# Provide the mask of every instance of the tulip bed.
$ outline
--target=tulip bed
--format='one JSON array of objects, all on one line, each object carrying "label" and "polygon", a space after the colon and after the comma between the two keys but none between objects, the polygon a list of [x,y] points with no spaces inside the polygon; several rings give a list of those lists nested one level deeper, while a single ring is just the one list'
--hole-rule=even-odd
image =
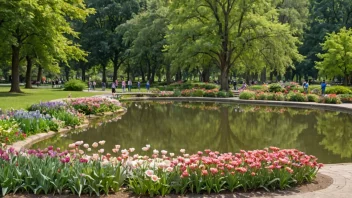
[{"label": "tulip bed", "polygon": [[100,98],[88,98],[86,99],[78,99],[62,102],[46,102],[33,105],[26,110],[11,110],[4,113],[0,112],[0,143],[10,144],[17,141],[25,139],[27,136],[50,131],[57,131],[61,128],[68,126],[74,127],[82,124],[85,118],[85,115],[115,111],[121,108],[121,104],[115,100]]},{"label": "tulip bed", "polygon": [[43,150],[28,150],[16,152],[12,149],[0,149],[0,188],[3,196],[10,193],[59,194],[69,192],[78,195],[84,194],[95,195],[106,194],[119,191],[123,187],[138,195],[147,195],[151,196],[158,195],[196,193],[218,193],[224,191],[266,189],[264,190],[286,189],[300,184],[312,182],[318,171],[323,165],[317,162],[317,158],[294,149],[280,149],[272,146],[268,149],[249,151],[242,150],[238,153],[221,153],[208,150],[194,154],[187,154],[185,150],[181,149],[178,155],[162,150],[154,150],[148,145],[142,148],[143,155],[134,154],[134,148],[120,150],[120,145],[116,145],[111,154],[104,154],[105,150],[99,147],[105,144],[105,141],[94,142],[91,146],[81,141],[69,144],[69,150],[64,151],[50,147]]}]

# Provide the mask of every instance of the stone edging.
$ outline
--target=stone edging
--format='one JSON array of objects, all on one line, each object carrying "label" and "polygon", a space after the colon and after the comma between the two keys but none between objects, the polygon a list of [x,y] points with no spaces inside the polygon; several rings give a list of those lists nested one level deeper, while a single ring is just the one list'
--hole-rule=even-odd
[{"label": "stone edging", "polygon": [[59,130],[58,132],[50,131],[49,132],[36,134],[28,137],[24,140],[16,142],[11,145],[7,145],[8,147],[12,147],[13,148],[17,151],[19,151],[24,148],[28,148],[34,144],[39,142],[50,138],[56,135],[57,134],[64,134],[69,132],[74,129],[84,129],[89,127],[89,119],[93,119],[98,118],[102,116],[109,116],[114,114],[126,112],[126,110],[122,108],[115,112],[106,112],[101,115],[88,115],[87,118],[89,118],[84,120],[83,124],[74,127],[68,127],[60,129]]},{"label": "stone edging", "polygon": [[340,111],[348,113],[352,113],[352,104],[326,104],[322,103],[304,102],[300,102],[278,101],[256,100],[243,100],[235,98],[221,98],[199,97],[130,97],[132,98],[120,99],[120,101],[169,101],[192,102],[209,102],[226,103],[249,104],[257,105],[278,106],[301,108],[320,109],[336,111]]}]

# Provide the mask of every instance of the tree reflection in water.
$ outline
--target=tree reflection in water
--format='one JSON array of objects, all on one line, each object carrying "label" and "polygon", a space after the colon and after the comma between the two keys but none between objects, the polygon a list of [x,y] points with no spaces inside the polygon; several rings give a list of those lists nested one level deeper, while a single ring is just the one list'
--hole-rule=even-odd
[{"label": "tree reflection in water", "polygon": [[350,131],[352,123],[352,117],[348,114],[315,110],[296,109],[283,107],[265,107],[230,104],[197,103],[151,102],[127,103],[128,112],[118,122],[107,123],[100,127],[90,129],[85,132],[67,135],[67,137],[58,137],[40,143],[34,146],[42,148],[49,145],[61,146],[63,149],[69,143],[80,140],[91,143],[101,140],[106,140],[105,149],[108,153],[117,143],[126,148],[135,147],[140,154],[142,152],[140,148],[150,143],[153,148],[166,150],[177,153],[182,147],[190,154],[199,150],[210,149],[222,152],[237,152],[241,149],[252,150],[272,146],[283,148],[296,148],[318,157],[323,162],[333,163],[351,161],[352,149],[352,140]]}]

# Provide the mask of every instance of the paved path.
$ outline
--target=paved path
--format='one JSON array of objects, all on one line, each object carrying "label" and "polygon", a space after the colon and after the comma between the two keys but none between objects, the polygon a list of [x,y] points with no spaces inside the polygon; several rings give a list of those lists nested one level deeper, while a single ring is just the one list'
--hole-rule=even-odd
[{"label": "paved path", "polygon": [[278,196],[276,197],[291,198],[351,198],[352,196],[352,164],[335,164],[333,165],[325,165],[320,172],[333,178],[333,184],[328,187],[328,188],[312,192],[311,192],[300,194],[284,196]]}]

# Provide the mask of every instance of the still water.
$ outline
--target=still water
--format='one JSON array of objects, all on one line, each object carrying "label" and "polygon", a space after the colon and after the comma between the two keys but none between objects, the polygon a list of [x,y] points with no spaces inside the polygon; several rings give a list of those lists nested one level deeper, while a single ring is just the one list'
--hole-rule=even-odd
[{"label": "still water", "polygon": [[152,149],[164,150],[177,153],[183,147],[189,154],[199,150],[210,149],[222,152],[237,152],[241,149],[251,150],[274,146],[282,148],[296,148],[309,154],[317,156],[320,162],[327,163],[333,163],[352,162],[352,114],[319,110],[297,109],[293,108],[227,104],[203,103],[157,102],[125,103],[128,109],[127,113],[119,120],[102,124],[98,121],[95,126],[85,131],[71,133],[64,136],[57,136],[34,145],[33,148],[44,148],[50,145],[66,148],[69,143],[82,140],[86,143],[91,144],[100,140],[106,140],[105,151],[110,153],[115,144],[120,144],[122,148],[136,148],[136,152],[142,153],[141,148],[147,144],[151,145]]}]

